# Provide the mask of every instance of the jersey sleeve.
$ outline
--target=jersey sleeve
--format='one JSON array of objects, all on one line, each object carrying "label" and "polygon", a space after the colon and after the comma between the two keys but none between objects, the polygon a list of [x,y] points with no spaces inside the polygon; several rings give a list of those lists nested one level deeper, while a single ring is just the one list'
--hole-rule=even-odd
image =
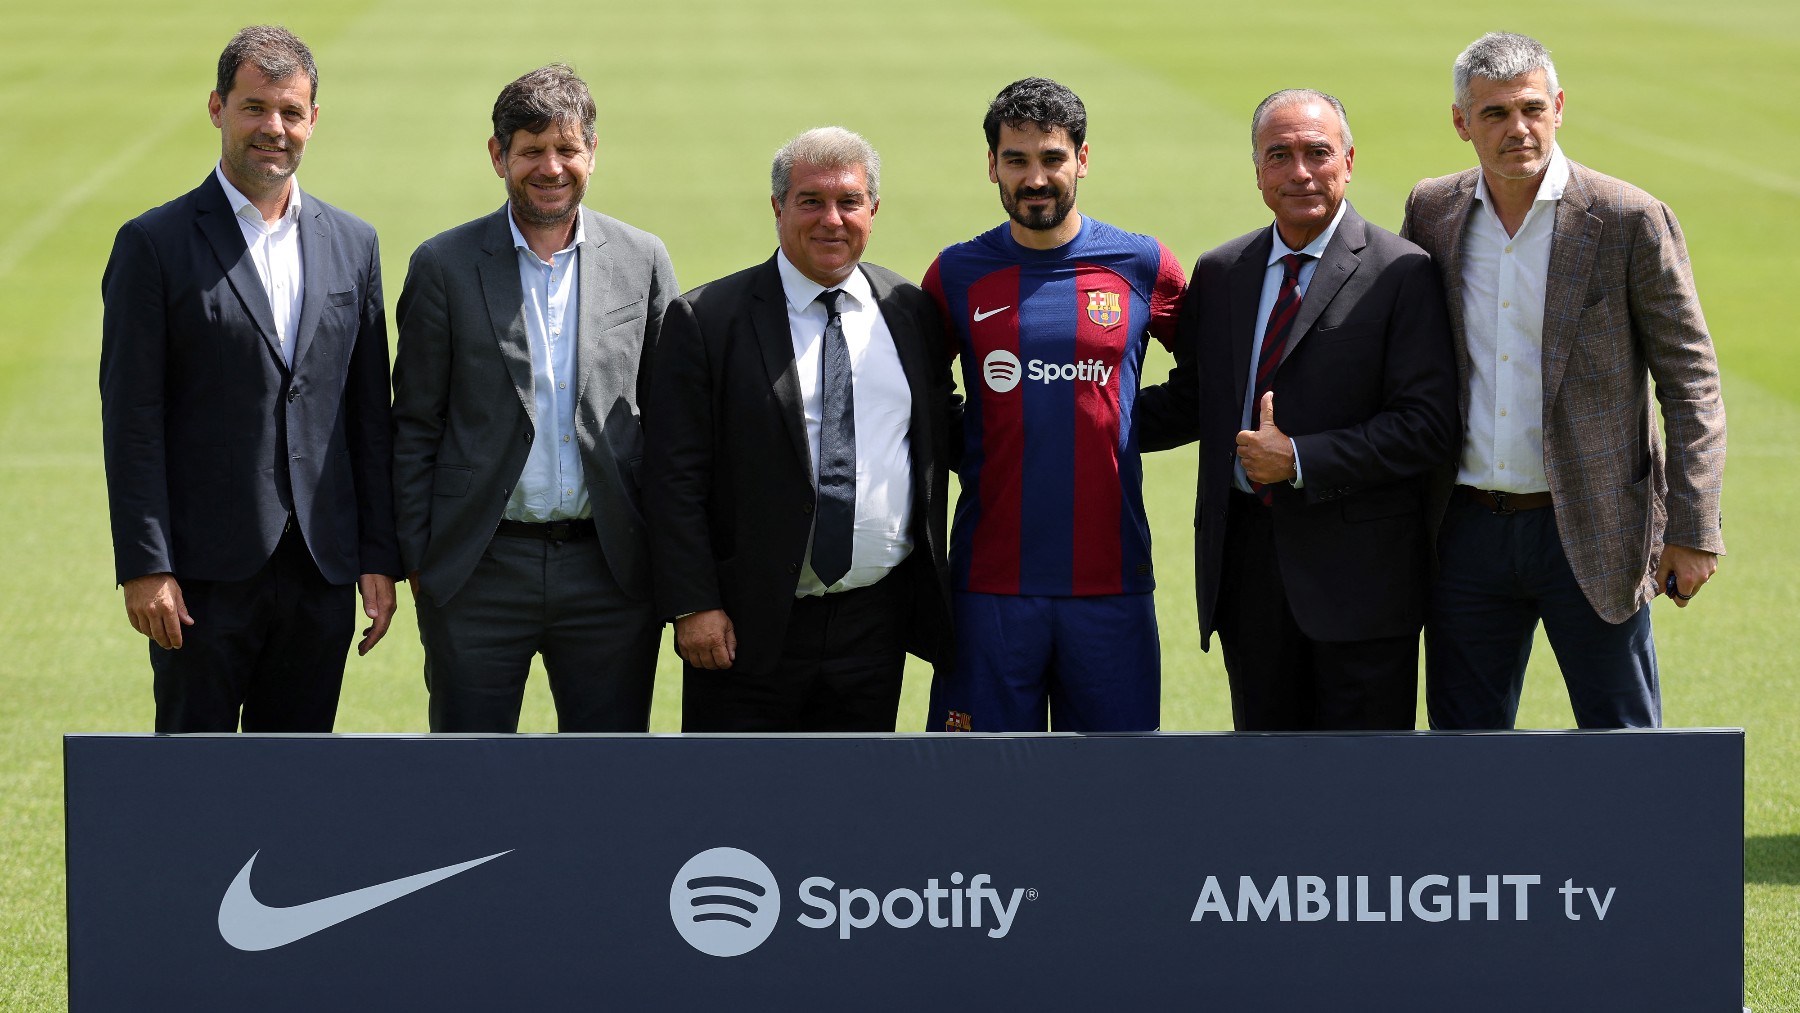
[{"label": "jersey sleeve", "polygon": [[1186,276],[1179,262],[1166,246],[1158,242],[1159,261],[1155,283],[1151,299],[1149,333],[1166,347],[1172,349],[1176,322],[1186,284]]},{"label": "jersey sleeve", "polygon": [[953,360],[959,352],[959,344],[949,311],[947,297],[943,289],[940,267],[942,259],[941,255],[934,259],[924,276],[920,286],[929,296],[936,306],[944,324],[942,331],[944,338],[943,354],[947,360]]}]

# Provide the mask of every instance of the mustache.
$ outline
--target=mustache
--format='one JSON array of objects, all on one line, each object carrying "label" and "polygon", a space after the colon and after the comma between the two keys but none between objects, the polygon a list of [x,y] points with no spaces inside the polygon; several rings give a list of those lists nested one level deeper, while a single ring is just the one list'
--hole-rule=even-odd
[{"label": "mustache", "polygon": [[1045,185],[1045,187],[1033,188],[1021,187],[1015,191],[1015,198],[1020,199],[1054,198],[1058,192],[1053,188]]}]

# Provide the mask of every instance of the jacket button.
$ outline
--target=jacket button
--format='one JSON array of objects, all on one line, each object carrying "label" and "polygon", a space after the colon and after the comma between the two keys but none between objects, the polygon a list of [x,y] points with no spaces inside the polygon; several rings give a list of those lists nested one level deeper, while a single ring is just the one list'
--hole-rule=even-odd
[{"label": "jacket button", "polygon": [[533,439],[533,434],[530,432],[526,432],[523,436],[524,442],[530,443]]},{"label": "jacket button", "polygon": [[298,399],[299,394],[297,386],[292,386],[287,393],[287,399],[289,402],[293,402]]},{"label": "jacket button", "polygon": [[802,512],[806,514],[811,514],[814,510],[814,504],[811,502],[807,502],[802,505]]},{"label": "jacket button", "polygon": [[799,564],[790,564],[787,571],[791,574],[797,574],[799,569]]}]

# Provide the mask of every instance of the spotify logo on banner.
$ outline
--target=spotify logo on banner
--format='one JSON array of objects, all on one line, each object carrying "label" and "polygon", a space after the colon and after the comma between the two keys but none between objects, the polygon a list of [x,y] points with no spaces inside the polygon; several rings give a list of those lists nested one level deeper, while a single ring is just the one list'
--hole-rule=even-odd
[{"label": "spotify logo on banner", "polygon": [[711,956],[728,957],[742,955],[761,945],[770,936],[781,913],[778,886],[769,868],[756,856],[735,848],[723,847],[707,850],[691,858],[678,873],[670,889],[670,913],[677,931],[694,948]]}]

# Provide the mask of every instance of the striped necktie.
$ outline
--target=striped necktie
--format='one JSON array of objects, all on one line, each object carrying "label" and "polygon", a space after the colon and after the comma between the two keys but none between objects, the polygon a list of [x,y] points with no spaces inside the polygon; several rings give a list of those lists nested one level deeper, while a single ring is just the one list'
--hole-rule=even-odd
[{"label": "striped necktie", "polygon": [[[1260,428],[1262,399],[1272,388],[1273,378],[1281,360],[1301,304],[1301,294],[1298,289],[1299,271],[1304,261],[1312,259],[1308,254],[1291,254],[1283,256],[1284,276],[1268,320],[1257,364],[1254,392],[1251,404],[1251,428]],[[1267,506],[1272,503],[1272,492],[1260,483],[1250,481],[1250,487]]]}]

